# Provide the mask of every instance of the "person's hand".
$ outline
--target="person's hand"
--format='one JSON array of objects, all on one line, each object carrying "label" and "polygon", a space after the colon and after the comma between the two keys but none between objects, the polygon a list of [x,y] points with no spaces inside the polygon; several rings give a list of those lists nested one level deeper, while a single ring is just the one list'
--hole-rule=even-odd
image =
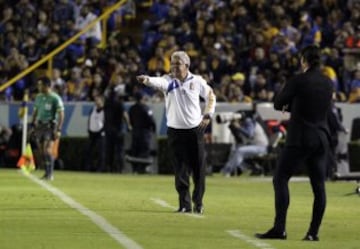
[{"label": "person's hand", "polygon": [[203,133],[207,127],[210,123],[210,119],[208,118],[203,118],[201,122],[198,127]]},{"label": "person's hand", "polygon": [[138,82],[146,85],[148,83],[149,79],[150,78],[146,75],[138,75],[137,77],[136,75],[136,80],[137,78]]},{"label": "person's hand", "polygon": [[241,120],[237,119],[233,119],[232,121],[231,119],[230,125],[234,127],[239,128],[241,127]]},{"label": "person's hand", "polygon": [[61,131],[59,130],[55,130],[54,133],[54,137],[55,139],[59,139],[61,136]]}]

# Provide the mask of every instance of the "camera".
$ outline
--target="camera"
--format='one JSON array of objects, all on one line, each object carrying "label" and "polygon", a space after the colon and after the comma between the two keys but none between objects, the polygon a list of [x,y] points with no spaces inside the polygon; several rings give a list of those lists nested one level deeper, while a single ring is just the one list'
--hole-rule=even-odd
[{"label": "camera", "polygon": [[219,124],[223,124],[229,122],[233,120],[238,120],[243,118],[243,114],[241,113],[235,112],[237,113],[228,113],[224,112],[224,113],[217,114],[215,118],[217,123]]}]

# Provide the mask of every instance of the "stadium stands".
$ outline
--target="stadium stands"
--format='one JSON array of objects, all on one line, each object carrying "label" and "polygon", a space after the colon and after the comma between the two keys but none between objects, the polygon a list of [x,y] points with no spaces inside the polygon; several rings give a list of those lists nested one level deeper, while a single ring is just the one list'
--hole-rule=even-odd
[{"label": "stadium stands", "polygon": [[[357,93],[358,81],[355,71],[360,69],[356,59],[347,60],[347,56],[359,56],[360,44],[360,27],[359,22],[360,2],[351,0],[316,1],[290,0],[255,1],[249,0],[195,0],[176,1],[158,0],[154,1],[132,0],[115,12],[107,20],[107,47],[99,47],[99,29],[93,31],[94,36],[85,35],[54,57],[53,67],[60,71],[60,75],[64,82],[63,87],[58,89],[65,100],[81,101],[93,99],[93,94],[102,94],[107,85],[119,75],[126,87],[124,99],[129,100],[139,87],[133,85],[135,75],[139,73],[161,74],[167,72],[166,59],[173,50],[184,49],[191,55],[193,72],[203,75],[215,89],[222,101],[240,102],[252,100],[257,102],[270,101],[287,78],[298,72],[298,64],[297,51],[307,44],[318,44],[323,50],[324,73],[333,80],[338,101],[347,101],[351,93],[351,102],[358,102],[360,97],[352,95]],[[2,13],[0,23],[0,84],[5,82],[54,49],[75,34],[83,24],[104,12],[114,1],[87,1],[65,0],[54,1],[44,0],[40,1],[18,0],[0,2]],[[36,91],[35,78],[46,70],[46,65],[20,80],[1,95],[2,100],[21,100],[24,88]],[[240,72],[244,77],[244,83],[240,86],[230,79]],[[155,64],[150,62],[160,50],[164,60],[158,60]],[[155,93],[144,89],[154,101],[160,100]],[[72,79],[74,71],[78,73],[76,80]],[[95,77],[102,79],[95,84]]]}]

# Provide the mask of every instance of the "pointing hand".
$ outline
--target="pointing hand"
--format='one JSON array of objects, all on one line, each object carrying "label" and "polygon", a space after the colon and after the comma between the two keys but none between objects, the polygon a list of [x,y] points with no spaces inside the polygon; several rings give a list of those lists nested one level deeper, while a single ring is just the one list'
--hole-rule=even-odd
[{"label": "pointing hand", "polygon": [[149,79],[148,80],[148,76],[144,75],[139,75],[135,77],[137,78],[135,79],[137,79],[139,83],[146,84],[147,83]]}]

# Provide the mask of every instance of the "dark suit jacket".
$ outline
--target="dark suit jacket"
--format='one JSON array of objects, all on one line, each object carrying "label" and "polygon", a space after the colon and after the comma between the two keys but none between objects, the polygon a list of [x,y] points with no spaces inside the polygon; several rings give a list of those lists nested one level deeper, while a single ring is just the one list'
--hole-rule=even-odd
[{"label": "dark suit jacket", "polygon": [[309,70],[294,77],[289,81],[275,98],[274,103],[275,110],[282,110],[284,106],[288,105],[287,109],[291,114],[287,132],[286,145],[293,146],[310,146],[317,139],[326,137],[330,138],[330,134],[327,119],[327,115],[331,108],[332,95],[333,91],[333,85],[330,79],[323,75],[319,68],[310,68]]}]

